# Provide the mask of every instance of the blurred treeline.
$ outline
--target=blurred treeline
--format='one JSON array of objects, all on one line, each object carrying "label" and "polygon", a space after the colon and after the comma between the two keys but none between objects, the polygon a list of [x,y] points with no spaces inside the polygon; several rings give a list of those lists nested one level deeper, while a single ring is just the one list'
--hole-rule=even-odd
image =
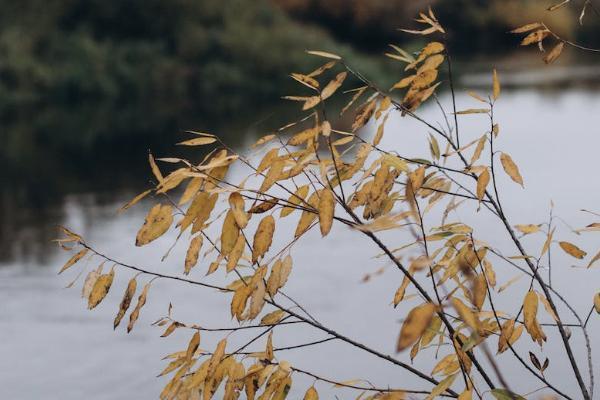
[{"label": "blurred treeline", "polygon": [[[258,101],[283,92],[277,89],[288,79],[285,73],[307,67],[310,61],[302,51],[310,46],[333,50],[337,46],[324,32],[292,22],[281,10],[264,0],[109,0],[0,0],[0,111],[11,111],[23,105],[76,104],[86,101],[104,99],[117,104],[147,103],[171,109],[235,109],[243,106],[249,96],[259,96]],[[237,95],[244,93],[246,98],[241,100]]]},{"label": "blurred treeline", "polygon": [[286,74],[295,71],[308,71],[324,60],[306,56],[304,50],[310,48],[338,51],[353,58],[366,69],[378,69],[367,57],[358,57],[349,46],[341,46],[323,30],[293,21],[285,12],[266,0],[0,0],[0,173],[3,180],[27,191],[21,197],[42,202],[53,195],[99,186],[99,180],[115,183],[115,176],[136,175],[132,167],[145,168],[146,151],[151,149],[159,154],[175,142],[182,139],[181,132],[186,129],[213,129],[220,134],[236,136],[235,123],[241,128],[263,117],[257,112],[298,86]]},{"label": "blurred treeline", "polygon": [[512,29],[530,22],[545,22],[556,32],[568,38],[597,46],[600,42],[598,31],[600,24],[599,6],[594,4],[595,10],[588,8],[583,26],[579,26],[578,18],[585,0],[572,0],[568,5],[553,12],[546,11],[550,6],[560,3],[561,0],[363,0],[272,0],[289,13],[299,19],[325,26],[336,38],[350,42],[361,49],[376,50],[390,43],[394,43],[411,38],[398,32],[398,28],[409,28],[414,26],[413,20],[417,14],[431,6],[442,23],[447,29],[453,53],[464,53],[483,52],[490,54],[506,51],[518,44],[518,39],[506,33]]}]

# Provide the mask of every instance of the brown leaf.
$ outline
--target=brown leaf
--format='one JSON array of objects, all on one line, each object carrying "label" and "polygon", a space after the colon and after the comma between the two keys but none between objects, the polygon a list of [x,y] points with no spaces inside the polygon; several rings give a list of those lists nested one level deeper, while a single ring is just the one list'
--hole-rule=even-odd
[{"label": "brown leaf", "polygon": [[564,241],[560,241],[559,244],[562,249],[568,254],[575,258],[579,259],[583,259],[587,254],[587,253],[579,248],[575,245],[569,242]]},{"label": "brown leaf", "polygon": [[130,319],[128,325],[127,330],[128,334],[133,328],[135,323],[139,317],[140,310],[144,306],[146,301],[147,295],[150,285],[148,282],[144,287],[141,293],[138,298],[138,301],[134,309],[130,315]]},{"label": "brown leaf", "polygon": [[120,323],[131,303],[131,301],[135,293],[137,286],[137,282],[135,277],[130,280],[126,289],[124,295],[120,304],[119,310],[114,320],[113,328],[116,329]]},{"label": "brown leaf", "polygon": [[557,60],[560,56],[563,50],[564,46],[564,42],[561,42],[557,44],[557,45],[553,47],[551,51],[546,54],[543,59],[546,64],[550,64]]}]

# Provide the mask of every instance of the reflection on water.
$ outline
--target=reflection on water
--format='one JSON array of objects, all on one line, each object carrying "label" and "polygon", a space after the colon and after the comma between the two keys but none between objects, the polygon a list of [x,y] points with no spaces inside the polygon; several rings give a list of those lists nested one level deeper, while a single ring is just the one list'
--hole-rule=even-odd
[{"label": "reflection on water", "polygon": [[[171,243],[168,239],[142,251],[131,244],[147,207],[142,205],[117,218],[116,209],[142,188],[148,176],[144,151],[133,152],[134,146],[94,145],[81,155],[50,148],[48,142],[37,143],[21,161],[13,164],[2,192],[0,253],[4,267],[0,271],[0,326],[4,340],[0,342],[0,353],[15,361],[0,367],[0,390],[6,398],[34,399],[40,397],[71,399],[154,398],[165,381],[151,377],[163,368],[160,357],[183,346],[188,337],[180,332],[167,340],[158,339],[160,332],[147,325],[166,312],[167,303],[172,300],[177,318],[216,327],[232,324],[221,312],[228,307],[223,296],[157,281],[138,325],[130,336],[110,329],[117,302],[113,297],[90,314],[79,299],[79,289],[61,290],[69,281],[64,277],[56,278],[55,272],[64,255],[48,245],[55,233],[53,224],[66,224],[115,257],[172,274],[180,272],[185,249],[176,247],[168,262],[159,265],[157,261]],[[578,211],[581,207],[598,211],[600,191],[596,174],[600,97],[596,91],[573,88],[541,92],[534,89],[505,90],[496,113],[501,125],[500,143],[518,162],[525,177],[526,191],[504,179],[500,181],[506,210],[515,223],[537,223],[546,219],[550,199],[554,200],[561,217],[578,227],[590,221]],[[310,251],[294,251],[295,265],[289,292],[321,319],[350,337],[363,338],[367,344],[391,354],[403,312],[389,308],[390,297],[400,282],[392,270],[366,284],[359,283],[364,275],[386,264],[372,259],[376,252],[366,241],[358,245],[356,233],[340,227],[324,241],[318,234],[309,235]],[[422,383],[374,358],[356,354],[340,343],[329,346],[289,353],[289,360],[301,367],[315,366],[315,372],[344,380],[366,375],[378,386],[394,381],[399,386],[418,388]],[[585,275],[560,258],[554,279],[558,287],[571,295],[575,308],[587,311],[599,276],[594,272]],[[391,118],[382,146],[417,154],[427,151],[411,138],[424,131],[412,119]],[[249,121],[262,121],[262,117],[254,115],[244,120],[235,118],[237,126],[208,126],[215,132],[225,133],[232,144],[241,145],[267,126],[278,126],[269,119],[250,131],[239,128]],[[575,389],[560,346],[547,349],[552,361],[547,374],[571,394]],[[298,344],[300,340],[323,337],[303,327],[292,327],[278,335],[278,346]],[[481,238],[508,246],[490,226],[490,217],[481,212],[475,225]],[[460,120],[465,141],[480,136],[488,122],[471,117]],[[149,144],[157,154],[173,154],[180,150],[160,143],[177,141],[180,137],[156,135]],[[170,121],[158,126],[162,132],[176,132],[192,127],[207,127],[205,121],[191,119],[185,123]],[[513,383],[534,391],[526,375],[506,373]],[[587,236],[576,239],[585,248],[594,251],[598,244]],[[460,108],[474,107],[473,100],[461,93],[457,98]],[[432,368],[426,357],[419,358],[414,365],[425,372]],[[420,111],[429,118],[439,118],[438,110],[430,105]],[[581,338],[576,331],[572,337],[578,352],[582,356]],[[203,337],[203,347],[213,347],[215,336]],[[114,293],[121,293],[125,277],[117,280]],[[503,281],[515,275],[513,271],[500,271]],[[282,227],[281,235],[291,236],[292,225]],[[514,299],[501,306],[512,309],[521,299]],[[508,371],[521,371],[507,359]],[[522,293],[525,278],[513,290]],[[576,281],[578,295],[569,290]],[[597,329],[599,324],[592,318],[591,329]],[[297,378],[305,387],[312,382]],[[368,307],[376,307],[380,312],[368,312]],[[442,94],[442,102],[448,102],[447,94]],[[35,129],[23,124],[21,130]],[[522,343],[521,352],[530,346]],[[534,248],[540,244],[528,242]]]}]

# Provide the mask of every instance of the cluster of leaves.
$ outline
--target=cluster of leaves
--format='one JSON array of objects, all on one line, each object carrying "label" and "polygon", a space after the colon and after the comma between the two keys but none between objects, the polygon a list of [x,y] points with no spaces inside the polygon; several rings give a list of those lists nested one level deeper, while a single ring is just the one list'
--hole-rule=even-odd
[{"label": "cluster of leaves", "polygon": [[[589,367],[589,387],[585,382],[569,341],[570,334],[554,301],[566,301],[539,270],[551,256],[550,249],[556,242],[552,215],[548,223],[512,225],[505,214],[497,191],[497,157],[506,176],[523,187],[524,180],[515,161],[508,154],[494,149],[501,129],[494,119],[494,106],[502,93],[498,74],[493,70],[490,95],[469,94],[482,107],[453,111],[455,126],[436,127],[415,113],[422,103],[435,96],[441,64],[449,61],[444,44],[432,40],[414,56],[399,48],[388,56],[404,63],[408,74],[390,89],[407,91],[400,102],[349,66],[341,56],[323,51],[308,52],[328,61],[314,71],[291,75],[309,93],[285,97],[300,104],[305,115],[258,140],[252,147],[254,154],[238,154],[213,133],[189,132],[194,137],[179,144],[186,146],[212,146],[212,150],[200,163],[178,158],[148,159],[157,184],[122,207],[127,210],[149,194],[163,200],[150,209],[136,237],[136,246],[146,246],[172,230],[177,232],[177,240],[190,240],[180,276],[166,275],[111,259],[87,244],[82,237],[66,229],[59,243],[67,249],[81,249],[61,268],[63,272],[88,255],[136,273],[127,286],[114,323],[115,329],[126,314],[137,291],[136,279],[141,274],[149,277],[129,318],[128,331],[134,326],[154,278],[181,281],[230,295],[230,314],[240,325],[226,330],[258,329],[262,332],[239,349],[227,352],[228,335],[210,352],[199,349],[202,326],[175,320],[170,313],[154,324],[165,327],[163,338],[180,328],[192,331],[188,347],[168,356],[169,363],[160,375],[173,374],[160,396],[164,399],[211,399],[224,383],[222,398],[237,399],[244,391],[247,399],[283,399],[288,395],[294,374],[305,374],[316,380],[359,391],[360,399],[402,399],[412,394],[424,394],[428,400],[442,395],[466,400],[489,391],[496,399],[520,399],[501,372],[488,348],[491,343],[499,353],[510,352],[528,374],[558,396],[572,398],[543,374],[551,366],[549,357],[542,361],[531,351],[528,363],[514,345],[525,340],[524,331],[542,349],[548,340],[547,325],[558,331],[583,397],[590,400],[593,392],[593,368]],[[323,237],[331,234],[334,223],[344,225],[374,242],[400,273],[403,281],[392,297],[394,307],[402,303],[411,308],[402,322],[396,346],[398,354],[408,350],[411,361],[431,346],[444,355],[428,375],[397,357],[387,356],[318,322],[300,303],[283,293],[294,266],[291,253],[308,231],[318,226]],[[431,385],[428,390],[405,388],[378,388],[333,380],[296,367],[280,358],[282,348],[273,347],[273,333],[278,326],[289,323],[303,323],[330,336],[323,341],[302,343],[294,348],[313,346],[331,339],[343,342],[400,367]],[[394,113],[418,120],[432,133],[427,137],[430,153],[422,158],[410,158],[380,147],[388,117]],[[491,213],[519,253],[509,257],[496,247],[476,238],[474,229],[460,220],[456,210],[470,203]],[[116,272],[102,273],[102,266],[88,273],[82,288],[90,309],[98,305],[109,292]],[[362,86],[345,91],[353,94],[339,114],[354,113],[351,131],[338,130],[330,117],[335,105],[329,99],[340,93],[350,74],[363,82]],[[489,119],[489,130],[466,145],[461,145],[457,119],[474,115]],[[531,281],[523,294],[508,289],[517,279],[498,286],[494,262],[516,268]],[[208,247],[203,257],[213,256],[205,275],[224,269],[226,282],[216,285],[184,277],[194,273],[203,247]],[[431,9],[417,20],[424,28],[410,33],[426,36],[445,33]],[[401,230],[411,233],[413,240],[391,250],[378,235],[380,231]],[[517,314],[497,310],[500,297],[524,298]],[[523,235],[545,234],[545,242],[540,251],[524,250]],[[276,232],[295,213],[298,218],[293,236],[287,240]],[[560,249],[578,260],[588,255],[575,244],[559,240]],[[568,307],[585,337],[591,362],[591,346],[585,322],[572,307]],[[249,174],[239,182],[231,182],[227,171],[234,165]],[[264,350],[249,352],[243,350],[264,335],[268,335]],[[363,139],[360,131],[368,124],[378,125],[372,141]],[[319,399],[314,384],[305,393],[304,400]],[[540,302],[552,323],[541,325]],[[600,231],[600,224],[594,222],[580,231]],[[590,313],[600,310],[600,295],[596,295]],[[400,261],[409,248],[415,252],[407,263]],[[166,175],[156,161],[173,166]],[[600,259],[600,252],[589,261],[588,268]],[[274,237],[286,243],[275,250]],[[491,369],[495,368],[499,382],[492,380]],[[215,226],[219,234],[211,235],[210,227]]]},{"label": "cluster of leaves", "polygon": [[[544,22],[534,22],[522,26],[511,31],[512,33],[525,35],[521,42],[522,47],[534,44],[538,46],[540,52],[545,53],[542,60],[547,64],[551,64],[559,58],[566,44],[584,50],[594,52],[600,52],[600,49],[594,49],[585,47],[563,38],[553,31]],[[584,18],[588,9],[592,9],[596,14],[600,15],[593,5],[590,0],[585,0],[581,9],[579,16],[579,24],[583,25]],[[552,12],[560,9],[570,4],[572,0],[564,0],[547,8],[547,11]],[[554,44],[550,51],[546,52],[544,46],[544,40],[553,38]]]}]

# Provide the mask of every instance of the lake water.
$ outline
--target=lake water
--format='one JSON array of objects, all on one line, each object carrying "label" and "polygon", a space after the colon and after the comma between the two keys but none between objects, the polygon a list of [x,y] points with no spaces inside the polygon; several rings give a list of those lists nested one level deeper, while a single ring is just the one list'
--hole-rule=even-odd
[{"label": "lake water", "polygon": [[[155,377],[166,364],[161,357],[184,348],[191,334],[183,329],[164,339],[159,337],[162,330],[149,324],[166,313],[170,301],[176,319],[209,327],[234,326],[227,316],[230,297],[184,284],[159,280],[153,283],[147,303],[132,334],[112,330],[112,321],[130,272],[119,270],[110,296],[91,313],[80,297],[81,279],[72,290],[63,288],[76,276],[78,267],[59,277],[55,274],[68,256],[46,242],[53,236],[53,225],[62,224],[83,235],[93,246],[117,259],[167,274],[181,274],[186,247],[178,245],[164,263],[158,261],[172,243],[173,235],[140,250],[132,244],[150,203],[144,203],[119,216],[115,211],[136,192],[123,189],[111,193],[104,189],[69,193],[41,210],[15,204],[3,213],[3,251],[0,269],[0,397],[7,399],[84,399],[156,398],[166,380]],[[525,180],[525,190],[501,175],[500,183],[504,207],[512,223],[545,223],[551,199],[555,205],[555,214],[576,228],[595,221],[584,209],[600,212],[600,181],[597,177],[600,142],[600,93],[595,85],[555,85],[551,82],[542,87],[520,87],[518,75],[501,75],[515,86],[503,92],[495,113],[502,129],[497,145],[518,163]],[[394,354],[395,341],[407,307],[391,308],[390,302],[402,276],[383,259],[373,259],[379,250],[359,234],[338,225],[325,240],[314,230],[293,250],[294,268],[286,290],[321,322],[350,337],[356,338],[386,354]],[[332,342],[307,349],[287,351],[284,358],[296,366],[341,381],[366,376],[374,385],[418,389],[429,385],[379,359],[358,352],[344,343]],[[573,268],[574,262],[555,250],[553,283],[585,318],[600,279],[599,271]],[[382,146],[412,155],[428,154],[422,140],[427,130],[412,119],[396,117],[389,120]],[[545,375],[560,388],[578,399],[577,388],[560,340],[552,328],[546,327],[549,338],[543,349],[552,362]],[[498,245],[508,255],[517,255],[504,233],[484,209],[473,218],[466,207],[459,216],[474,225],[479,238]],[[275,346],[287,346],[328,337],[299,323],[276,329]],[[506,353],[500,356],[504,374],[519,393],[526,394],[541,387]],[[593,256],[600,246],[597,232],[575,236],[560,219],[555,239],[573,241]],[[468,115],[460,120],[463,143],[480,136],[488,128],[485,117]],[[201,260],[190,277],[208,282],[224,280],[221,271],[208,278],[203,277],[210,259]],[[500,285],[519,273],[496,259],[495,263]],[[292,398],[297,398],[314,380],[295,374]],[[291,238],[297,217],[291,217],[276,228],[282,237]],[[580,333],[574,327],[572,340],[579,360],[586,359]],[[414,366],[428,373],[433,366],[427,353],[416,358]],[[441,121],[439,110],[431,103],[420,110],[421,115]],[[525,333],[517,347],[524,355],[528,349],[540,353]],[[460,109],[480,106],[461,91],[457,99]],[[540,250],[543,236],[524,239],[534,255]],[[517,297],[498,305],[513,314],[523,299]],[[212,350],[219,336],[205,333],[200,347]],[[382,235],[392,248],[407,242],[406,236]],[[508,289],[520,297],[528,283],[525,277]],[[333,398],[331,384],[316,384],[323,398]],[[375,271],[386,266],[385,273],[362,283],[364,275]],[[593,314],[589,331],[600,329],[599,317]],[[251,336],[231,337],[231,348]],[[471,76],[464,82],[475,85],[481,82],[481,77]],[[352,398],[350,392],[337,389],[338,398]],[[245,137],[249,144],[258,130],[252,129]],[[596,360],[600,359],[599,346],[592,352]],[[442,94],[441,103],[448,104],[448,94]],[[263,349],[262,339],[252,349]],[[408,354],[399,354],[399,359],[408,360]],[[119,169],[107,174],[119,176]],[[110,163],[101,167],[110,172]]]}]

